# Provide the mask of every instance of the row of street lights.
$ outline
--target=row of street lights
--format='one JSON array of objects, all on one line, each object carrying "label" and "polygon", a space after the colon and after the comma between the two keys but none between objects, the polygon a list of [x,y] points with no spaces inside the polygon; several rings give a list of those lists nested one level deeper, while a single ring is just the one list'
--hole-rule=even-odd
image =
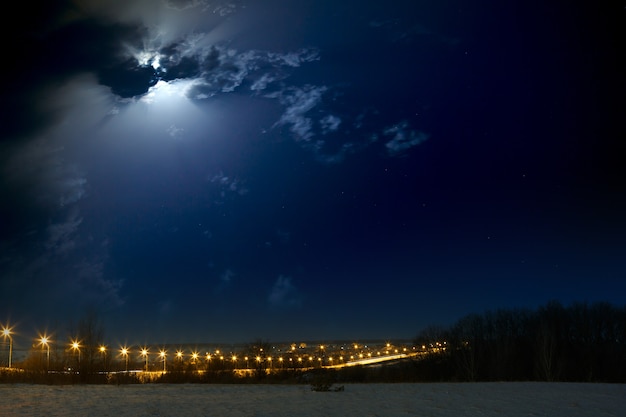
[{"label": "row of street lights", "polygon": [[[9,350],[8,367],[12,368],[13,334],[12,328],[7,326],[3,326],[1,335],[6,339],[9,338]],[[50,369],[50,348],[51,340],[46,334],[40,335],[38,340],[38,345],[46,349],[47,357],[47,369]],[[250,360],[256,361],[258,366],[264,360],[271,368],[274,362],[271,356],[264,357],[258,356],[251,358],[244,356],[247,369]],[[72,339],[69,346],[78,356],[78,365],[80,368],[81,358],[81,348],[85,348],[78,339]],[[124,358],[125,362],[125,369],[128,373],[130,349],[125,346],[119,349],[120,356]],[[139,352],[142,358],[145,362],[145,371],[149,371],[149,357],[150,353],[147,347],[142,347]],[[218,350],[213,357],[208,351],[206,354],[206,363],[208,368],[213,358],[219,358],[223,363],[225,358]],[[161,349],[157,355],[163,363],[163,371],[167,371],[167,350]],[[299,356],[296,358],[288,357],[289,366],[295,365],[302,366],[304,357]],[[190,356],[192,364],[197,364],[201,357],[198,352],[192,352]],[[332,356],[326,357],[330,365],[344,362],[344,356],[337,356],[339,362],[335,362]],[[345,359],[349,358],[349,361],[364,359],[364,354],[346,356]],[[98,350],[106,359],[107,347],[103,345],[98,347]],[[179,349],[175,355],[176,359],[183,362],[183,352]],[[285,367],[285,360],[281,357],[276,359],[280,365]],[[231,358],[233,364],[236,364],[238,357],[233,354]],[[308,364],[312,364],[314,360],[313,356],[308,356]],[[316,360],[321,364],[324,359],[320,357]],[[367,357],[372,358],[372,352],[366,354]],[[320,350],[324,352],[325,346],[321,345]],[[355,344],[353,348],[357,349],[358,345]],[[388,342],[386,348],[391,348]],[[307,355],[305,355],[304,360],[307,360]],[[384,353],[389,354],[388,349]],[[394,351],[398,354],[398,349]]]}]

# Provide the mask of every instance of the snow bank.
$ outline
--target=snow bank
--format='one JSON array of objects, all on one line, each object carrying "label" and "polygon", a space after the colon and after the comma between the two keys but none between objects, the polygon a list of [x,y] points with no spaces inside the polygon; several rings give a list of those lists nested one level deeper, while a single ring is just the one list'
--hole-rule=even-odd
[{"label": "snow bank", "polygon": [[217,385],[205,384],[171,385],[157,384],[113,386],[109,385],[85,386],[0,385],[0,417],[41,416],[109,416],[113,417],[174,416],[325,416],[456,416],[532,416],[569,417],[592,416],[626,416],[626,385],[546,383],[472,383],[462,384],[442,383],[438,384],[380,384],[346,385],[344,392],[313,392],[307,385]]}]

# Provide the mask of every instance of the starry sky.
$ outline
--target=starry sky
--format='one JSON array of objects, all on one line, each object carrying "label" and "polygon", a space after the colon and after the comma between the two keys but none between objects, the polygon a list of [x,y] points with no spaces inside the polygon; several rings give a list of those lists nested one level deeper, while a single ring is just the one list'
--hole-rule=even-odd
[{"label": "starry sky", "polygon": [[97,311],[109,338],[137,342],[245,342],[260,338],[276,341],[411,338],[428,325],[449,325],[464,315],[499,308],[535,308],[552,300],[626,304],[626,163],[625,92],[626,11],[623,2],[522,2],[299,0],[70,0],[15,4],[2,28],[3,57],[0,97],[0,320],[17,326],[21,334],[64,330],[88,311]]}]

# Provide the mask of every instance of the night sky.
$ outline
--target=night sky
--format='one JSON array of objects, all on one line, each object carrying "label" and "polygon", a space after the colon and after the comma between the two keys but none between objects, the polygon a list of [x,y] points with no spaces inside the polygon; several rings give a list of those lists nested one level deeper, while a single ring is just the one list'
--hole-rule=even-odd
[{"label": "night sky", "polygon": [[466,314],[501,308],[536,308],[552,300],[626,304],[626,60],[626,12],[624,1],[609,2],[272,0],[79,0],[13,4],[4,14],[0,101],[0,319],[26,338],[41,332],[64,332],[89,311],[97,311],[110,340],[154,343],[269,340],[276,341],[411,338],[428,325],[449,325]]}]

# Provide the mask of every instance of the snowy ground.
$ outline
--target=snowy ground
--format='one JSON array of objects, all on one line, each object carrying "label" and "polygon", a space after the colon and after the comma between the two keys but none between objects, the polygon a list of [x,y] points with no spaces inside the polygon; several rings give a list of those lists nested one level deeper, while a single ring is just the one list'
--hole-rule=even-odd
[{"label": "snowy ground", "polygon": [[568,417],[591,416],[626,416],[626,385],[545,383],[472,383],[460,384],[443,383],[439,384],[378,384],[346,385],[344,392],[312,392],[307,385],[205,385],[201,384],[175,385],[154,384],[111,386],[57,386],[0,384],[0,417],[32,416],[111,416],[116,417],[169,416],[360,416],[533,416]]}]

